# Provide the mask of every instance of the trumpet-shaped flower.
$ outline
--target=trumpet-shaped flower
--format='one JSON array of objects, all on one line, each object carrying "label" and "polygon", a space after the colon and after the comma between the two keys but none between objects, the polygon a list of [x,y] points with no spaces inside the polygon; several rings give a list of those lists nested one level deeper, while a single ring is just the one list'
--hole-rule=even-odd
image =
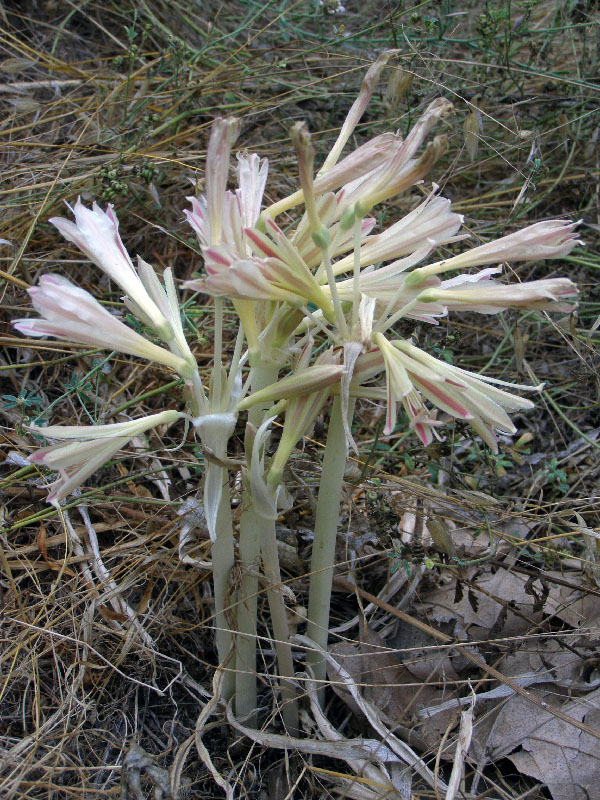
[{"label": "trumpet-shaped flower", "polygon": [[[377,136],[357,148],[325,172],[320,171],[315,178],[314,187],[315,193],[322,194],[336,190],[355,181],[363,180],[380,167],[390,162],[403,144],[402,137],[392,133],[385,133]],[[302,202],[303,196],[301,190],[280,203],[289,202],[288,209]],[[281,211],[279,202],[268,208],[267,212],[269,216],[275,216]]]},{"label": "trumpet-shaped flower", "polygon": [[[441,98],[433,101],[418,120],[405,140],[392,133],[381,134],[358,148],[336,163],[343,146],[364,109],[361,97],[359,103],[351,111],[338,140],[312,184],[312,189],[317,197],[344,187],[343,192],[339,199],[339,214],[346,208],[355,206],[358,201],[363,208],[361,214],[377,203],[394,196],[413,185],[423,178],[433,164],[444,152],[447,142],[440,136],[427,147],[426,151],[418,160],[413,157],[434,125],[452,110],[452,104]],[[305,201],[303,189],[266,208],[262,217],[274,217]],[[374,85],[370,80],[368,90],[363,96],[368,99]],[[373,74],[374,79],[385,64],[382,63]]]},{"label": "trumpet-shaped flower", "polygon": [[416,431],[424,443],[428,444],[432,438],[431,427],[439,423],[426,412],[422,397],[430,401],[433,405],[452,416],[467,421],[493,450],[497,452],[497,442],[494,429],[507,433],[513,433],[517,430],[504,410],[517,410],[533,408],[533,403],[490,385],[493,382],[511,386],[502,382],[480,376],[450,365],[428,354],[407,341],[389,341],[378,332],[373,338],[382,356],[387,378],[388,409],[385,432],[390,433],[395,428],[396,404],[401,401],[409,417],[410,424]]},{"label": "trumpet-shaped flower", "polygon": [[325,363],[321,362],[297,371],[268,386],[253,393],[238,403],[238,411],[246,410],[259,403],[272,402],[302,396],[325,389],[340,380],[345,371],[343,366],[332,363]]},{"label": "trumpet-shaped flower", "polygon": [[[357,148],[335,164],[338,154],[335,145],[330,154],[333,158],[327,157],[326,161],[314,180],[314,191],[316,195],[322,195],[339,189],[343,186],[352,182],[361,180],[384,164],[389,162],[403,144],[402,137],[392,133],[385,133],[375,137]],[[264,218],[275,218],[281,213],[298,205],[304,201],[303,189],[300,189],[289,196],[269,206],[263,213]]]},{"label": "trumpet-shaped flower", "polygon": [[[239,188],[234,191],[222,192],[221,206],[215,198],[211,213],[220,215],[219,232],[220,239],[216,243],[212,241],[209,207],[206,197],[189,197],[193,210],[185,210],[188,221],[196,233],[203,252],[210,247],[222,248],[230,257],[244,258],[251,254],[244,235],[244,229],[256,225],[259,215],[268,172],[268,163],[266,159],[259,159],[257,154],[243,155],[238,154],[238,162],[237,175]],[[207,165],[207,182],[209,186],[213,176]],[[212,224],[212,235],[216,224]]]},{"label": "trumpet-shaped flower", "polygon": [[207,152],[206,177],[206,194],[208,233],[208,241],[213,246],[221,244],[223,229],[223,215],[226,187],[229,170],[229,161],[231,148],[239,133],[240,127],[239,120],[231,118],[218,118],[212,125]]},{"label": "trumpet-shaped flower", "polygon": [[59,217],[54,217],[49,220],[67,240],[75,244],[126,293],[131,308],[144,323],[150,325],[163,341],[169,341],[172,335],[171,326],[150,296],[137,273],[120,237],[118,220],[110,203],[105,213],[95,202],[91,210],[87,208],[78,199],[73,209],[76,222]]},{"label": "trumpet-shaped flower", "polygon": [[[463,221],[462,215],[452,212],[450,200],[435,195],[433,191],[424,201],[408,214],[379,234],[362,238],[360,250],[360,267],[402,257],[414,253],[419,252],[424,259],[435,247],[462,239],[465,235],[455,236]],[[352,254],[335,262],[334,271],[336,275],[353,268],[354,264],[354,255]]]},{"label": "trumpet-shaped flower", "polygon": [[[360,273],[359,284],[361,293],[375,300],[390,314],[398,308],[411,305],[405,316],[409,318],[425,321],[436,324],[435,317],[442,316],[446,313],[445,307],[440,304],[421,302],[416,302],[425,287],[438,287],[439,279],[434,276],[426,279],[422,286],[412,287],[407,285],[407,279],[406,270],[423,259],[430,250],[430,246],[426,246],[411,255],[376,270],[367,268]],[[340,298],[345,301],[351,300],[353,296],[354,283],[352,278],[337,282],[337,288]]]},{"label": "trumpet-shaped flower", "polygon": [[417,121],[406,138],[391,159],[355,182],[346,185],[345,201],[359,204],[364,213],[377,204],[398,194],[421,180],[446,149],[447,143],[444,137],[436,137],[433,142],[428,144],[425,151],[418,159],[414,158],[416,152],[438,121],[453,111],[453,105],[441,97],[430,103],[426,110]]},{"label": "trumpet-shaped flower", "polygon": [[549,220],[531,225],[501,238],[466,251],[458,255],[415,270],[410,277],[410,281],[416,285],[427,276],[444,272],[454,269],[507,261],[527,261],[550,258],[560,258],[566,255],[577,245],[583,243],[577,237],[575,230],[579,223],[568,220]]},{"label": "trumpet-shaped flower", "polygon": [[195,360],[184,334],[177,292],[171,268],[165,269],[163,273],[164,286],[160,281],[154,269],[140,257],[138,257],[138,271],[148,293],[163,315],[168,320],[172,333],[169,344],[174,351],[192,365],[195,365]]},{"label": "trumpet-shaped flower", "polygon": [[[314,303],[329,313],[331,305],[326,294],[309,271],[296,271],[288,262],[275,258],[265,258],[229,259],[222,253],[218,253],[221,265],[219,269],[207,265],[207,276],[186,282],[184,287],[217,297],[224,296],[234,299],[265,300],[275,300],[288,302],[291,306],[297,306],[307,301]],[[217,257],[214,251],[209,248],[206,253]]]},{"label": "trumpet-shaped flower", "polygon": [[169,367],[185,378],[189,378],[195,369],[190,362],[156,345],[134,331],[106,310],[86,291],[76,286],[62,276],[51,274],[40,277],[39,285],[28,290],[35,309],[42,315],[42,319],[21,319],[14,322],[14,326],[23,334],[34,337],[53,336],[60,339],[112,350],[151,360]]},{"label": "trumpet-shaped flower", "polygon": [[183,415],[174,410],[168,410],[140,419],[126,422],[92,426],[54,426],[42,427],[32,426],[28,429],[49,439],[66,440],[58,444],[39,449],[28,458],[31,462],[40,464],[59,472],[59,477],[52,485],[47,501],[56,505],[69,494],[84,483],[87,479],[130,441],[135,437],[159,425],[172,423]]},{"label": "trumpet-shaped flower", "polygon": [[513,308],[556,311],[570,314],[576,307],[576,303],[567,301],[578,294],[577,286],[568,278],[553,278],[522,283],[504,284],[488,279],[468,283],[464,282],[447,287],[450,282],[444,282],[437,288],[426,289],[419,296],[419,300],[424,303],[439,303],[451,310],[468,310],[493,314],[508,308]]},{"label": "trumpet-shaped flower", "polygon": [[[345,371],[344,367],[336,363],[336,355],[331,349],[321,354],[316,365],[311,369],[327,370],[326,378],[319,384],[312,382],[310,387],[307,382],[305,392],[291,396],[287,404],[284,425],[279,445],[270,466],[267,478],[268,485],[278,486],[282,479],[284,469],[297,443],[307,430],[314,422],[326,401],[331,389],[332,384],[338,383],[343,376]],[[312,368],[302,369],[302,357],[301,355],[298,378]],[[304,351],[305,356],[310,358],[311,341]]]},{"label": "trumpet-shaped flower", "polygon": [[358,96],[350,108],[336,141],[319,172],[319,176],[325,174],[331,170],[338,160],[344,147],[363,115],[366,109],[380,74],[388,62],[398,51],[388,50],[381,53],[377,59],[370,67],[363,78],[360,91]]}]

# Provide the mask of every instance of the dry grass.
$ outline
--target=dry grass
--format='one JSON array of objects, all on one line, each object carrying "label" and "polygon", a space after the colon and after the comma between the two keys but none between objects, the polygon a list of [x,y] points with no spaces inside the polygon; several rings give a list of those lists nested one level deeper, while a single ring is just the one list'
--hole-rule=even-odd
[{"label": "dry grass", "polygon": [[[472,237],[485,239],[519,224],[566,214],[583,218],[586,247],[559,264],[519,268],[521,279],[568,273],[583,289],[578,318],[541,322],[539,315],[461,318],[461,322],[418,332],[422,340],[470,370],[483,368],[506,380],[546,382],[535,411],[516,420],[530,440],[507,444],[497,459],[453,428],[446,443],[423,450],[406,434],[374,436],[380,421],[367,406],[359,414],[363,450],[344,497],[346,537],[340,540],[340,577],[352,574],[358,587],[382,596],[398,562],[389,555],[409,528],[433,513],[458,534],[464,563],[483,556],[490,527],[500,542],[490,561],[431,569],[422,576],[405,552],[410,579],[391,600],[417,620],[443,630],[432,593],[459,584],[474,607],[493,591],[482,584],[494,574],[534,576],[522,595],[498,598],[502,610],[522,620],[510,635],[480,627],[479,653],[493,667],[526,644],[543,653],[551,639],[575,654],[587,679],[596,674],[598,621],[586,616],[582,630],[558,608],[570,586],[584,587],[591,602],[599,596],[598,541],[580,529],[598,530],[598,360],[597,227],[599,223],[598,17],[591,3],[547,2],[453,8],[430,1],[405,9],[391,2],[346,2],[346,14],[329,15],[315,2],[165,2],[7,2],[1,4],[2,212],[0,283],[3,328],[0,367],[2,418],[0,589],[3,600],[0,699],[0,787],[5,798],[136,798],[135,775],[142,771],[141,798],[170,776],[181,797],[223,797],[193,744],[197,717],[210,695],[214,661],[209,571],[179,560],[180,502],[194,495],[203,459],[192,437],[166,456],[162,448],[181,444],[180,428],[132,448],[98,473],[60,515],[44,503],[46,476],[22,461],[37,444],[23,426],[41,414],[53,423],[113,419],[121,410],[155,411],[179,395],[179,385],[158,367],[51,341],[24,341],[13,333],[9,320],[31,313],[25,289],[45,270],[58,269],[111,305],[120,303],[118,294],[46,222],[77,196],[116,203],[127,247],[157,265],[173,265],[180,281],[202,266],[181,215],[191,180],[201,185],[208,126],[218,113],[242,118],[241,145],[268,157],[280,184],[269,183],[270,200],[287,194],[296,174],[287,131],[294,120],[306,119],[323,152],[353,98],[366,64],[383,48],[399,47],[397,86],[378,94],[359,128],[358,139],[398,126],[403,132],[427,102],[440,93],[453,98],[457,112],[447,128],[451,147],[435,178],[463,214]],[[204,727],[203,742],[218,772],[242,798],[327,797],[344,788],[345,763],[324,757],[291,756],[233,735],[215,718]],[[287,519],[287,578],[300,607],[305,600],[311,489],[318,481],[319,441],[309,441],[295,465],[297,506]],[[500,757],[486,766],[478,791],[493,797],[548,797],[540,782]],[[211,307],[196,299],[185,307],[199,362],[211,364]],[[408,668],[432,654],[399,635],[389,608],[381,607],[368,617],[373,629],[393,634]],[[273,707],[273,655],[261,596],[262,668],[265,727]],[[444,679],[450,697],[489,675],[452,650],[457,677]],[[374,735],[368,725],[337,702],[328,709],[332,720],[349,738]],[[420,755],[432,765],[440,752],[440,775],[450,775],[443,751],[457,733],[449,725],[449,739],[421,736]],[[346,625],[359,612],[358,598],[337,587],[331,625]],[[189,555],[201,561],[208,556],[202,530]],[[413,201],[402,197],[382,212],[392,218]],[[443,563],[439,542],[424,555]],[[441,660],[451,651],[424,639]],[[358,628],[349,628],[340,638],[354,643]],[[414,708],[426,703],[405,687]],[[365,672],[357,681],[379,682]],[[129,748],[136,742],[151,758]]]}]

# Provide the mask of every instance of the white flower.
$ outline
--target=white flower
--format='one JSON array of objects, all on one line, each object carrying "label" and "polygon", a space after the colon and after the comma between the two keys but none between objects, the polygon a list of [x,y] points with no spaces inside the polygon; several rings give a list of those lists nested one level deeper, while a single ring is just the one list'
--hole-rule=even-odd
[{"label": "white flower", "polygon": [[[516,396],[490,385],[491,382],[511,386],[464,370],[437,359],[407,341],[388,341],[381,333],[375,333],[372,339],[379,349],[385,365],[387,380],[388,408],[385,432],[390,434],[395,426],[397,402],[402,402],[409,417],[410,423],[425,444],[430,443],[432,436],[431,427],[440,423],[427,412],[423,403],[422,395],[438,408],[455,417],[466,420],[490,447],[496,453],[497,443],[494,428],[506,433],[514,433],[516,429],[504,409],[513,410],[529,409],[533,407],[531,401]],[[530,389],[536,387],[513,387]]]},{"label": "white flower", "polygon": [[549,258],[560,258],[566,255],[577,245],[584,244],[576,237],[575,228],[581,223],[568,220],[550,220],[533,224],[513,233],[472,249],[458,255],[415,270],[409,278],[410,283],[417,286],[425,277],[455,269],[508,261],[530,261]]},{"label": "white flower", "polygon": [[118,229],[118,220],[110,204],[105,212],[94,202],[92,209],[86,208],[78,198],[73,211],[76,222],[59,217],[54,217],[49,220],[67,240],[75,244],[127,294],[132,308],[142,321],[150,325],[165,342],[170,340],[172,333],[169,323],[147,292],[142,281],[136,272],[132,262],[121,240]]},{"label": "white flower", "polygon": [[[208,200],[205,196],[187,198],[192,203],[192,210],[184,210],[188,221],[196,233],[204,255],[207,248],[213,248],[219,251],[223,251],[231,258],[236,257],[241,259],[251,255],[244,233],[245,228],[254,226],[258,220],[268,173],[268,163],[266,159],[260,160],[257,154],[242,156],[238,154],[238,189],[221,193],[221,207],[215,197],[213,204],[214,208],[209,212]],[[216,214],[219,208],[220,221],[218,225],[220,239],[217,243],[212,242],[210,214]],[[207,185],[217,178],[207,165]],[[213,217],[212,229],[216,228]]]},{"label": "white flower", "polygon": [[51,274],[40,277],[39,285],[28,290],[34,307],[44,318],[19,319],[12,324],[23,334],[34,337],[53,336],[60,339],[125,353],[157,362],[171,368],[183,377],[190,378],[195,367],[188,361],[156,345],[134,331],[100,305],[91,294],[75,285],[61,275]]},{"label": "white flower", "polygon": [[[336,141],[319,172],[319,176],[328,173],[337,162],[345,145],[365,112],[380,74],[392,56],[396,55],[397,50],[388,50],[381,53],[375,62],[371,65],[362,79],[360,92],[351,107],[347,115]],[[337,0],[328,0],[328,10],[332,13],[341,13],[345,11],[343,4]],[[319,0],[321,6],[327,5],[326,0]]]},{"label": "white flower", "polygon": [[[578,287],[568,278],[553,278],[521,283],[504,284],[488,279],[486,274],[482,280],[456,283],[454,278],[449,282],[444,282],[437,288],[426,289],[419,296],[420,301],[425,303],[429,302],[440,303],[450,310],[468,310],[493,314],[508,308],[513,308],[556,311],[564,313],[572,312],[576,307],[576,303],[563,301],[569,298],[574,298],[578,293]],[[473,279],[478,276],[468,276]]]},{"label": "white flower", "polygon": [[221,244],[222,235],[224,202],[229,169],[229,163],[231,148],[239,133],[240,125],[238,120],[231,118],[219,118],[213,122],[208,146],[205,171],[206,175],[206,199],[208,219],[208,241],[213,246]]},{"label": "white flower", "polygon": [[[464,236],[455,236],[463,221],[462,215],[452,212],[449,199],[437,196],[432,192],[424,201],[408,214],[379,234],[366,237],[362,239],[360,250],[360,267],[370,265],[418,252],[425,258],[435,247],[462,239]],[[354,255],[352,254],[334,263],[334,271],[336,275],[351,269],[354,264]]]},{"label": "white flower", "polygon": [[119,450],[135,437],[158,425],[171,423],[183,415],[174,410],[168,410],[133,421],[93,426],[54,426],[42,427],[32,426],[28,429],[49,439],[65,439],[62,443],[37,450],[29,458],[30,462],[42,464],[52,470],[58,471],[60,476],[52,485],[52,490],[46,499],[55,506],[109,460]]},{"label": "white flower", "polygon": [[[163,273],[164,287],[160,281],[153,267],[138,256],[138,272],[150,297],[168,322],[171,330],[170,347],[189,363],[195,366],[195,359],[191,351],[183,330],[178,297],[171,268],[165,269]],[[130,305],[126,298],[126,305]]]},{"label": "white flower", "polygon": [[391,158],[369,173],[344,186],[344,205],[358,204],[363,214],[375,205],[393,197],[421,180],[446,149],[447,142],[441,135],[428,144],[423,154],[415,160],[414,155],[436,123],[453,110],[452,104],[441,97],[431,102]]}]

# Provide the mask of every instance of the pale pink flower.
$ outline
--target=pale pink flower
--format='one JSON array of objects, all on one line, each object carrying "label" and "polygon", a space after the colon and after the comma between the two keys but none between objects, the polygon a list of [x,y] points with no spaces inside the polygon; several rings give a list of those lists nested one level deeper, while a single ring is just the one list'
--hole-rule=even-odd
[{"label": "pale pink flower", "polygon": [[[171,268],[164,269],[162,284],[153,267],[138,256],[138,272],[150,297],[168,322],[172,331],[169,344],[173,351],[193,365],[196,363],[184,333],[179,304],[179,299]],[[128,307],[131,307],[126,298],[125,302]]]},{"label": "pale pink flower", "polygon": [[268,299],[295,302],[297,295],[272,284],[263,272],[264,260],[256,258],[234,259],[222,252],[208,247],[205,253],[206,276],[184,282],[184,288],[217,297],[227,297],[234,300],[248,299],[253,300]]},{"label": "pale pink flower", "polygon": [[234,299],[291,299],[292,295],[271,288],[252,255],[251,243],[246,231],[257,224],[268,173],[268,162],[255,154],[238,156],[237,178],[239,187],[234,191],[226,191],[231,146],[239,130],[239,124],[233,119],[217,119],[213,124],[207,152],[206,173],[206,196],[188,198],[193,208],[184,212],[197,235],[205,262],[206,276],[186,283],[184,287],[216,296],[228,296]]},{"label": "pale pink flower", "polygon": [[13,324],[23,334],[34,337],[53,336],[60,339],[125,353],[157,362],[169,367],[184,377],[189,377],[193,368],[186,360],[156,345],[134,331],[100,305],[91,294],[75,285],[61,275],[51,274],[40,277],[39,285],[28,289],[34,307],[44,318],[17,319]]},{"label": "pale pink flower", "polygon": [[429,143],[425,151],[417,160],[413,157],[431,130],[439,120],[449,114],[453,109],[453,105],[442,97],[431,102],[392,157],[388,161],[352,182],[344,186],[344,205],[353,205],[358,203],[363,214],[375,205],[395,196],[421,180],[444,151],[446,147],[445,137],[438,137]]},{"label": "pale pink flower", "polygon": [[261,211],[263,197],[268,174],[268,162],[266,158],[262,159],[256,154],[245,155],[237,153],[238,164],[237,169],[238,188],[235,193],[238,198],[243,227],[254,227],[258,221]]},{"label": "pale pink flower", "polygon": [[213,122],[207,150],[206,163],[206,197],[208,220],[208,240],[211,246],[221,245],[222,235],[224,202],[229,169],[229,164],[231,148],[239,133],[240,127],[239,120],[232,118],[218,118]]},{"label": "pale pink flower", "polygon": [[132,308],[144,323],[149,324],[163,340],[168,341],[171,335],[170,325],[149,295],[136,271],[119,234],[119,222],[110,203],[105,213],[95,202],[91,210],[87,208],[78,199],[74,207],[75,222],[59,217],[54,217],[49,220],[67,240],[75,244],[88,258],[108,275],[126,294],[130,301]]},{"label": "pale pink flower", "polygon": [[29,461],[40,464],[59,472],[60,476],[52,485],[47,501],[55,505],[82,484],[91,475],[108,461],[133,438],[159,425],[173,422],[182,415],[173,409],[139,419],[120,423],[92,426],[52,426],[44,427],[30,426],[29,430],[50,439],[64,439],[64,442],[37,450],[29,457]]},{"label": "pale pink flower", "polygon": [[[322,194],[337,190],[372,173],[383,165],[389,163],[403,145],[403,138],[396,134],[388,132],[376,136],[357,148],[324,173],[319,172],[315,178],[314,187],[316,194]],[[271,211],[274,206],[267,210],[272,217]],[[301,192],[296,193],[301,196]]]},{"label": "pale pink flower", "polygon": [[415,430],[425,445],[431,443],[433,436],[431,430],[431,426],[427,424],[428,416],[423,402],[411,379],[405,365],[390,342],[381,334],[375,334],[374,339],[382,356],[386,371],[387,409],[384,435],[392,434],[396,424],[397,414],[397,403],[401,401],[409,419],[409,423]]},{"label": "pale pink flower", "polygon": [[[259,159],[257,154],[243,155],[238,154],[238,190],[223,192],[220,214],[220,241],[214,245],[211,241],[211,227],[208,203],[205,196],[187,198],[192,203],[192,210],[185,210],[188,221],[196,233],[202,249],[214,246],[222,247],[230,256],[247,257],[250,253],[243,233],[244,228],[254,226],[258,220],[268,173],[268,163],[266,159]],[[213,175],[207,164],[207,184],[212,181]],[[218,202],[215,198],[214,206],[218,208]]]},{"label": "pale pink flower", "polygon": [[444,281],[438,288],[427,289],[418,296],[422,303],[431,302],[440,303],[450,310],[470,310],[482,313],[497,313],[504,309],[512,308],[555,311],[569,314],[577,307],[575,302],[564,302],[578,294],[578,287],[569,278],[552,278],[522,283],[504,284],[486,278],[480,281],[460,284],[447,288]]},{"label": "pale pink flower", "polygon": [[[207,253],[210,257],[210,268],[207,261],[207,276],[184,283],[185,288],[215,296],[225,296],[234,299],[265,300],[276,300],[288,302],[292,306],[301,305],[305,302],[312,302],[330,314],[331,304],[327,295],[308,270],[304,272],[298,272],[288,262],[275,258],[228,259],[225,254],[208,248]],[[220,263],[220,269],[216,268],[215,263]]]},{"label": "pale pink flower", "polygon": [[402,401],[411,423],[424,443],[428,444],[432,437],[431,427],[438,423],[424,408],[423,397],[451,416],[468,421],[469,425],[477,432],[493,451],[497,453],[497,442],[494,429],[507,433],[513,433],[517,430],[504,410],[519,410],[532,408],[534,403],[497,388],[489,383],[509,384],[484,377],[450,365],[428,354],[407,341],[389,341],[378,332],[373,338],[385,367],[387,378],[388,407],[385,432],[389,433],[395,428],[396,404]]},{"label": "pale pink flower", "polygon": [[208,248],[204,251],[206,276],[186,282],[185,287],[215,296],[228,296],[235,299],[270,300],[282,300],[297,305],[303,301],[312,302],[329,314],[331,310],[331,303],[324,288],[320,286],[298,251],[273,220],[267,218],[267,225],[271,238],[254,228],[245,228],[244,233],[254,252],[261,255],[248,258],[237,258],[222,248]]},{"label": "pale pink flower", "polygon": [[568,254],[575,246],[583,243],[577,237],[575,229],[580,223],[569,220],[551,220],[533,224],[513,233],[467,251],[458,255],[415,270],[409,280],[416,285],[426,276],[454,269],[508,261],[530,261],[549,258],[560,258]]},{"label": "pale pink flower", "polygon": [[580,223],[567,220],[550,220],[533,224],[513,233],[465,252],[458,256],[460,263],[453,266],[478,266],[499,261],[534,260],[549,258],[559,258],[565,256],[578,244],[583,244],[577,237],[575,229]]},{"label": "pale pink flower", "polygon": [[199,242],[202,248],[210,246],[210,232],[207,201],[204,194],[199,197],[189,195],[186,199],[190,201],[193,209],[183,209],[188,222],[195,232]]},{"label": "pale pink flower", "polygon": [[380,74],[388,62],[398,51],[394,50],[388,50],[381,53],[377,59],[369,68],[363,78],[360,91],[348,113],[336,141],[319,172],[319,176],[325,174],[332,169],[337,162],[345,145],[362,117],[367,107]]},{"label": "pale pink flower", "polygon": [[[360,267],[402,257],[422,250],[427,255],[436,247],[456,241],[465,237],[455,235],[463,223],[463,216],[451,211],[451,203],[448,199],[437,196],[433,192],[412,211],[380,233],[362,239],[360,251]],[[351,254],[337,261],[334,265],[334,273],[337,275],[353,268],[355,255]]]},{"label": "pale pink flower", "polygon": [[[394,155],[403,144],[402,138],[392,133],[385,133],[377,136],[357,148],[322,175],[320,172],[314,180],[314,190],[316,195],[320,196],[339,189],[345,185],[363,178],[382,165],[389,162]],[[275,218],[284,211],[291,209],[303,202],[303,193],[301,189],[291,195],[267,207],[263,213],[263,217]]]},{"label": "pale pink flower", "polygon": [[[405,140],[391,133],[383,134],[366,143],[330,168],[328,159],[314,180],[313,190],[316,197],[343,187],[343,194],[340,198],[340,214],[346,208],[360,202],[366,211],[374,205],[396,195],[421,180],[444,151],[446,144],[442,136],[431,143],[419,159],[413,157],[437,121],[448,114],[453,108],[450,102],[440,97],[431,103],[416,123]],[[266,208],[262,215],[273,217],[305,201],[301,190]],[[339,156],[335,145],[331,162]]]}]

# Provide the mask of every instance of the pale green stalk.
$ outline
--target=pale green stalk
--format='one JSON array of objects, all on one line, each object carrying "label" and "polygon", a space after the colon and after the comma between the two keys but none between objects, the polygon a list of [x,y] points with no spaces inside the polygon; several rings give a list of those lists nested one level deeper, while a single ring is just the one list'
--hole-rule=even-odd
[{"label": "pale green stalk", "polygon": [[258,572],[260,561],[260,547],[261,521],[252,509],[249,489],[245,486],[242,499],[244,509],[240,521],[239,546],[239,556],[243,570],[236,605],[236,666],[235,689],[235,708],[237,717],[245,718],[245,723],[250,727],[256,727],[257,691],[257,608]]},{"label": "pale green stalk", "polygon": [[[267,520],[254,512],[250,490],[246,486],[243,497],[244,510],[240,523],[240,556],[244,571],[238,603],[237,631],[239,635],[237,645],[236,710],[238,716],[252,715],[257,706],[256,691],[256,639],[258,582],[257,576],[261,552],[263,563],[264,573],[268,586],[267,592],[281,684],[282,714],[285,726],[290,733],[299,730],[296,693],[292,683],[294,671],[287,616],[281,588],[281,579],[275,525],[275,520]],[[280,365],[264,362],[253,367],[250,378],[252,390],[255,391],[276,382]],[[265,409],[258,405],[249,411],[249,421],[257,428],[263,421]],[[252,452],[251,442],[246,440],[246,452]],[[256,719],[251,716],[249,724],[256,725]]]},{"label": "pale green stalk", "polygon": [[322,248],[323,256],[323,263],[327,277],[331,295],[332,302],[335,314],[335,322],[339,333],[343,338],[348,338],[348,331],[347,326],[338,292],[337,285],[333,271],[330,256],[329,247]]},{"label": "pale green stalk", "polygon": [[[373,328],[372,334],[379,333],[393,326],[397,322],[404,317],[420,302],[419,297],[415,298],[406,304],[388,318],[386,315],[389,309],[396,297],[394,297],[378,321]],[[399,292],[396,293],[398,296]]]},{"label": "pale green stalk", "polygon": [[267,593],[271,618],[273,637],[277,655],[278,669],[281,685],[282,717],[288,734],[295,735],[299,732],[298,712],[296,699],[297,693],[293,682],[294,676],[294,668],[287,613],[283,597],[276,533],[275,520],[269,520],[261,519],[261,548],[264,574],[268,584]]},{"label": "pale green stalk", "polygon": [[223,315],[223,301],[221,297],[215,297],[214,302],[215,315],[214,336],[214,359],[213,359],[215,375],[217,379],[213,381],[213,396],[210,398],[214,408],[219,408],[221,397],[221,389],[220,372],[222,364],[222,337]]},{"label": "pale green stalk", "polygon": [[352,331],[355,335],[358,331],[360,296],[360,254],[362,227],[362,218],[357,217],[354,224],[353,236],[354,252],[353,279],[353,293],[352,316]]},{"label": "pale green stalk", "polygon": [[[343,479],[346,463],[346,436],[344,428],[342,406],[340,398],[336,397],[333,403],[321,476],[316,515],[310,577],[307,635],[324,650],[327,646],[330,605],[337,533],[338,529]],[[307,665],[312,667],[315,680],[323,685],[326,677],[326,661],[319,652],[307,651]],[[351,399],[349,406],[348,418],[350,423],[354,405]]]},{"label": "pale green stalk", "polygon": [[[242,503],[243,511],[240,522],[239,552],[243,571],[237,608],[236,675],[236,713],[238,717],[246,717],[246,723],[251,727],[256,726],[257,690],[257,610],[258,576],[261,553],[261,538],[266,522],[254,512],[250,490],[246,484],[243,492]],[[280,366],[269,362],[260,362],[252,367],[249,379],[252,392],[276,382]],[[264,409],[260,404],[251,408],[249,412],[249,422],[257,429],[264,418]],[[253,452],[250,437],[246,436],[246,454]]]},{"label": "pale green stalk", "polygon": [[[219,664],[228,663],[222,684],[223,699],[228,700],[233,696],[235,687],[235,656],[230,622],[226,609],[231,606],[230,587],[230,576],[234,563],[234,543],[228,473],[225,467],[205,461],[205,494],[215,484],[209,478],[209,473],[217,476],[215,483],[221,483],[222,491],[215,524],[215,540],[211,545],[215,610],[216,645]],[[222,301],[215,303],[215,362],[211,396],[208,402],[197,369],[191,383],[193,411],[195,417],[210,412],[210,408],[219,409],[221,389]],[[205,496],[205,508],[211,500]]]},{"label": "pale green stalk", "polygon": [[303,306],[302,310],[306,317],[308,319],[312,322],[314,326],[320,330],[330,341],[334,342],[338,342],[338,337],[317,317],[310,311],[307,306]]},{"label": "pale green stalk", "polygon": [[[224,489],[221,498],[216,521],[216,539],[211,546],[215,608],[215,622],[217,651],[219,663],[223,664],[228,658],[228,671],[224,674],[223,686],[223,699],[228,700],[233,696],[235,682],[235,655],[232,651],[232,636],[225,610],[228,604],[229,578],[234,562],[234,544],[227,470],[213,463],[206,462],[206,472],[213,470],[218,472]],[[197,370],[191,382],[191,392],[192,411],[195,417],[207,411],[207,399]],[[210,482],[205,474],[205,485]],[[205,497],[205,507],[207,502]]]},{"label": "pale green stalk", "polygon": [[227,470],[214,464],[209,464],[206,469],[220,470],[223,487],[216,523],[216,540],[212,543],[211,552],[213,568],[213,582],[214,588],[216,641],[219,664],[224,664],[227,660],[227,668],[224,674],[222,686],[222,698],[227,701],[233,696],[235,688],[236,663],[233,647],[232,627],[226,609],[231,607],[229,576],[234,565],[234,547],[230,497]]}]

